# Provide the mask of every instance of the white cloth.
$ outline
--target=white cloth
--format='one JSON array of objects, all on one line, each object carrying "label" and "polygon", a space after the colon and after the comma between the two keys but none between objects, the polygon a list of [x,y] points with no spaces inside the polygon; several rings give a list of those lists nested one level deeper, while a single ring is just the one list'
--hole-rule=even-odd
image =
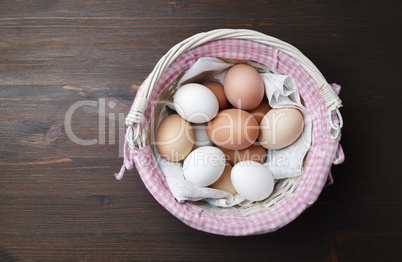
[{"label": "white cloth", "polygon": [[[283,149],[277,150],[267,150],[267,159],[264,164],[272,173],[275,179],[298,176],[302,174],[303,160],[311,144],[311,139],[312,125],[307,111],[302,104],[297,88],[296,84],[292,78],[288,76],[269,73],[262,73],[261,76],[264,81],[267,97],[271,108],[288,107],[298,108],[303,114],[305,123],[302,136],[293,144]],[[238,195],[234,196],[226,192],[206,187],[199,187],[188,181],[184,178],[181,162],[176,163],[167,161],[161,157],[153,142],[153,147],[156,158],[165,176],[170,189],[177,201],[182,202],[187,200],[192,201],[197,201],[203,199],[213,206],[228,207],[236,205],[247,206],[253,202],[246,200]],[[216,81],[222,84],[227,71],[233,64],[227,63],[215,58],[205,57],[207,58],[201,58],[189,69],[185,73],[178,83],[178,87],[191,82]],[[159,122],[168,115],[166,108],[164,108],[159,118]]]}]

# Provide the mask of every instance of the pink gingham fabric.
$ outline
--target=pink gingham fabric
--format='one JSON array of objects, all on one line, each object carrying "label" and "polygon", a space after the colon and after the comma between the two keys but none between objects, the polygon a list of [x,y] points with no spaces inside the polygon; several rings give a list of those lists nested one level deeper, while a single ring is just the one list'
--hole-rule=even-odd
[{"label": "pink gingham fabric", "polygon": [[[220,235],[240,236],[267,233],[278,229],[289,223],[302,213],[305,209],[316,201],[328,179],[332,182],[330,175],[330,168],[333,163],[340,164],[344,159],[344,155],[338,139],[334,140],[330,137],[331,128],[328,122],[328,111],[316,85],[313,80],[299,64],[296,60],[272,47],[246,40],[225,39],[209,42],[180,55],[165,72],[154,88],[145,113],[143,127],[147,129],[153,109],[154,102],[160,93],[183,71],[187,69],[201,57],[214,57],[231,58],[252,60],[269,66],[281,72],[294,78],[313,120],[313,143],[305,161],[305,171],[294,194],[289,198],[276,204],[272,207],[248,216],[242,216],[230,214],[217,214],[203,209],[189,202],[178,203],[171,194],[165,178],[152,152],[150,144],[138,151],[126,146],[125,160],[128,164],[128,168],[132,167],[133,160],[138,171],[145,185],[155,199],[171,213],[186,224],[196,229]],[[333,84],[332,86],[336,92],[340,91],[340,86]],[[332,119],[337,119],[335,114]]]}]

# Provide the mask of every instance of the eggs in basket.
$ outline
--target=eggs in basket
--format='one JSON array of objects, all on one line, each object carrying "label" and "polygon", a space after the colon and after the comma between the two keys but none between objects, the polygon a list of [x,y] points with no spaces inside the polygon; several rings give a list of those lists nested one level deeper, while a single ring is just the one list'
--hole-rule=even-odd
[{"label": "eggs in basket", "polygon": [[267,149],[275,150],[287,147],[296,141],[303,132],[304,120],[302,113],[298,109],[290,107],[271,108],[265,94],[265,87],[264,82],[257,70],[246,64],[236,64],[229,69],[225,76],[223,85],[217,82],[188,83],[178,88],[173,100],[176,114],[172,114],[162,120],[157,129],[155,139],[156,148],[161,156],[168,161],[176,162],[183,161],[183,174],[185,179],[200,187],[208,187],[224,191],[234,195],[238,194],[245,199],[252,201],[259,201],[265,199],[273,192],[275,181],[269,169],[263,165],[267,157]]}]

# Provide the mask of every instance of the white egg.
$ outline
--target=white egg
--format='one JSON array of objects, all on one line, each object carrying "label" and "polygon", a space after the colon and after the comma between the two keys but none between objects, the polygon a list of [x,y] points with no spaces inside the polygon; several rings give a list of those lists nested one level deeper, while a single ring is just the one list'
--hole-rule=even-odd
[{"label": "white egg", "polygon": [[205,123],[209,121],[214,118],[217,114],[219,109],[219,104],[217,99],[213,92],[209,89],[203,85],[194,83],[190,83],[182,86],[178,89],[173,99],[175,109],[181,117],[192,123]]},{"label": "white egg", "polygon": [[183,172],[185,179],[190,181],[198,186],[208,186],[212,184],[217,181],[223,172],[225,167],[226,161],[224,153],[219,149],[215,147],[209,146],[205,146],[197,149],[193,151],[188,155],[184,161],[183,166]]},{"label": "white egg", "polygon": [[266,199],[272,192],[274,187],[274,180],[272,175],[270,171],[266,167],[259,163],[254,161],[243,161],[238,163],[232,168],[231,175],[231,179],[233,186],[239,195],[248,200],[253,201],[258,201]]},{"label": "white egg", "polygon": [[213,143],[209,138],[206,132],[206,124],[204,123],[202,124],[192,124],[193,129],[194,133],[194,149],[204,146],[212,146],[213,144]]}]

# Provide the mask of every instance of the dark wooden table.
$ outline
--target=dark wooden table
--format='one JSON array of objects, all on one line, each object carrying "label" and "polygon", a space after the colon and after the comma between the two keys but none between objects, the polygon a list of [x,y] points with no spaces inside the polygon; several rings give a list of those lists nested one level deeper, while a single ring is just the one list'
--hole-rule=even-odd
[{"label": "dark wooden table", "polygon": [[[126,0],[114,1],[41,0],[23,1],[2,0],[0,7],[0,261],[73,261],[186,260],[271,261],[402,261],[401,154],[401,44],[401,1],[130,1]],[[173,45],[194,34],[218,28],[245,28],[257,30],[293,44],[314,62],[328,80],[342,85],[343,115],[345,123],[342,142],[346,155],[346,163],[331,168],[335,183],[325,188],[316,203],[290,224],[274,233],[245,237],[227,237],[208,234],[188,227],[161,207],[147,190],[135,170],[128,172],[122,181],[116,181],[113,174],[120,169],[123,160],[119,156],[119,113],[127,112],[138,87],[151,71],[156,63]],[[88,141],[90,145],[78,145],[68,134],[67,117],[70,107],[81,101],[85,102],[71,115],[71,130],[77,138]],[[108,105],[104,111],[92,106],[101,100]]]}]

